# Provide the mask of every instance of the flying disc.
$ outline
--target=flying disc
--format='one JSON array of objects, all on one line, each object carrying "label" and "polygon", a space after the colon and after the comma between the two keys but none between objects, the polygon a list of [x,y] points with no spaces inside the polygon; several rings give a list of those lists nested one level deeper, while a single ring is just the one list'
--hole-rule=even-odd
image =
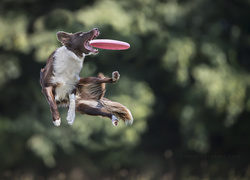
[{"label": "flying disc", "polygon": [[94,39],[89,42],[91,46],[98,48],[112,50],[124,50],[130,48],[130,44],[122,41],[107,39]]}]

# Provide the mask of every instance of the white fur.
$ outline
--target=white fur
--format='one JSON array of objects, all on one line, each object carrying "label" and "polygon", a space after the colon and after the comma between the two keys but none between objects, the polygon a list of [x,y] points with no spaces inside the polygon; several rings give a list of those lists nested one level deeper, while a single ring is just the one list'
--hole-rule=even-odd
[{"label": "white fur", "polygon": [[61,122],[61,118],[60,118],[57,120],[53,121],[53,124],[56,126],[60,126]]},{"label": "white fur", "polygon": [[132,115],[130,111],[128,109],[128,113],[131,115],[129,116],[133,118],[129,120],[126,119],[125,122],[126,125],[132,125],[134,120]]},{"label": "white fur", "polygon": [[[115,126],[117,126],[119,120],[118,119],[115,115],[112,115],[112,124]],[[118,122],[117,123],[117,124],[114,123]]]},{"label": "white fur", "polygon": [[[115,81],[119,80],[120,76],[119,72],[118,71],[114,71],[112,74],[112,80]],[[118,75],[118,77],[115,77],[115,73],[119,74]]]},{"label": "white fur", "polygon": [[68,124],[72,125],[75,119],[75,96],[74,94],[70,94],[69,97],[70,101],[69,108],[67,116],[67,118],[66,118],[68,122]]},{"label": "white fur", "polygon": [[83,58],[80,58],[76,56],[73,52],[68,50],[64,45],[56,50],[54,57],[55,58],[53,64],[54,69],[52,79],[52,83],[55,84],[59,84],[55,90],[56,92],[55,100],[58,100],[65,99],[67,94],[72,93],[72,91],[79,80],[79,74],[83,66],[83,62],[84,60],[85,54],[83,54]]},{"label": "white fur", "polygon": [[84,100],[79,98],[81,97],[77,96],[76,97],[77,101],[78,99],[78,104],[88,104],[88,106],[95,108],[101,108],[102,106],[98,101],[94,100]]}]

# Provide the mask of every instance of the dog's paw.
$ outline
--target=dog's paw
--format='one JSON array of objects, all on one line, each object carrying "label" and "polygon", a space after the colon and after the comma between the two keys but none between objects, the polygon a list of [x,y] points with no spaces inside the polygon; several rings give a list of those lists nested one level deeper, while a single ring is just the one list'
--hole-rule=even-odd
[{"label": "dog's paw", "polygon": [[116,126],[118,125],[118,121],[119,121],[117,117],[113,115],[112,116],[112,123],[115,127]]},{"label": "dog's paw", "polygon": [[112,79],[115,83],[116,82],[119,80],[120,76],[119,72],[118,71],[114,71],[112,74]]},{"label": "dog's paw", "polygon": [[61,122],[61,118],[58,119],[54,121],[52,121],[55,126],[60,126]]}]

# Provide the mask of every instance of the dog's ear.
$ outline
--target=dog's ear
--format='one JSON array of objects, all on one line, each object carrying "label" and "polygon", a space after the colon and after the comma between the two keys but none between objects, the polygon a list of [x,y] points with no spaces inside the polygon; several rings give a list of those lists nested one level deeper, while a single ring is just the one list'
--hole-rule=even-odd
[{"label": "dog's ear", "polygon": [[63,44],[67,44],[68,40],[70,39],[71,33],[63,32],[64,31],[61,31],[57,32],[57,37],[58,41],[59,41]]}]

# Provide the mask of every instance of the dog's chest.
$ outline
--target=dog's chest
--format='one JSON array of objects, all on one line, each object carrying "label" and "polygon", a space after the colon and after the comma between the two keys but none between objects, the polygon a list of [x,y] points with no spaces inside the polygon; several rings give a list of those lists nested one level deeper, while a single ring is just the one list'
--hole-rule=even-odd
[{"label": "dog's chest", "polygon": [[60,100],[65,99],[67,95],[73,91],[76,85],[79,80],[79,74],[82,68],[83,64],[84,57],[80,59],[74,53],[70,51],[65,47],[63,46],[57,50],[54,56],[53,68],[53,72],[52,83],[56,85],[55,92],[55,100]]}]

